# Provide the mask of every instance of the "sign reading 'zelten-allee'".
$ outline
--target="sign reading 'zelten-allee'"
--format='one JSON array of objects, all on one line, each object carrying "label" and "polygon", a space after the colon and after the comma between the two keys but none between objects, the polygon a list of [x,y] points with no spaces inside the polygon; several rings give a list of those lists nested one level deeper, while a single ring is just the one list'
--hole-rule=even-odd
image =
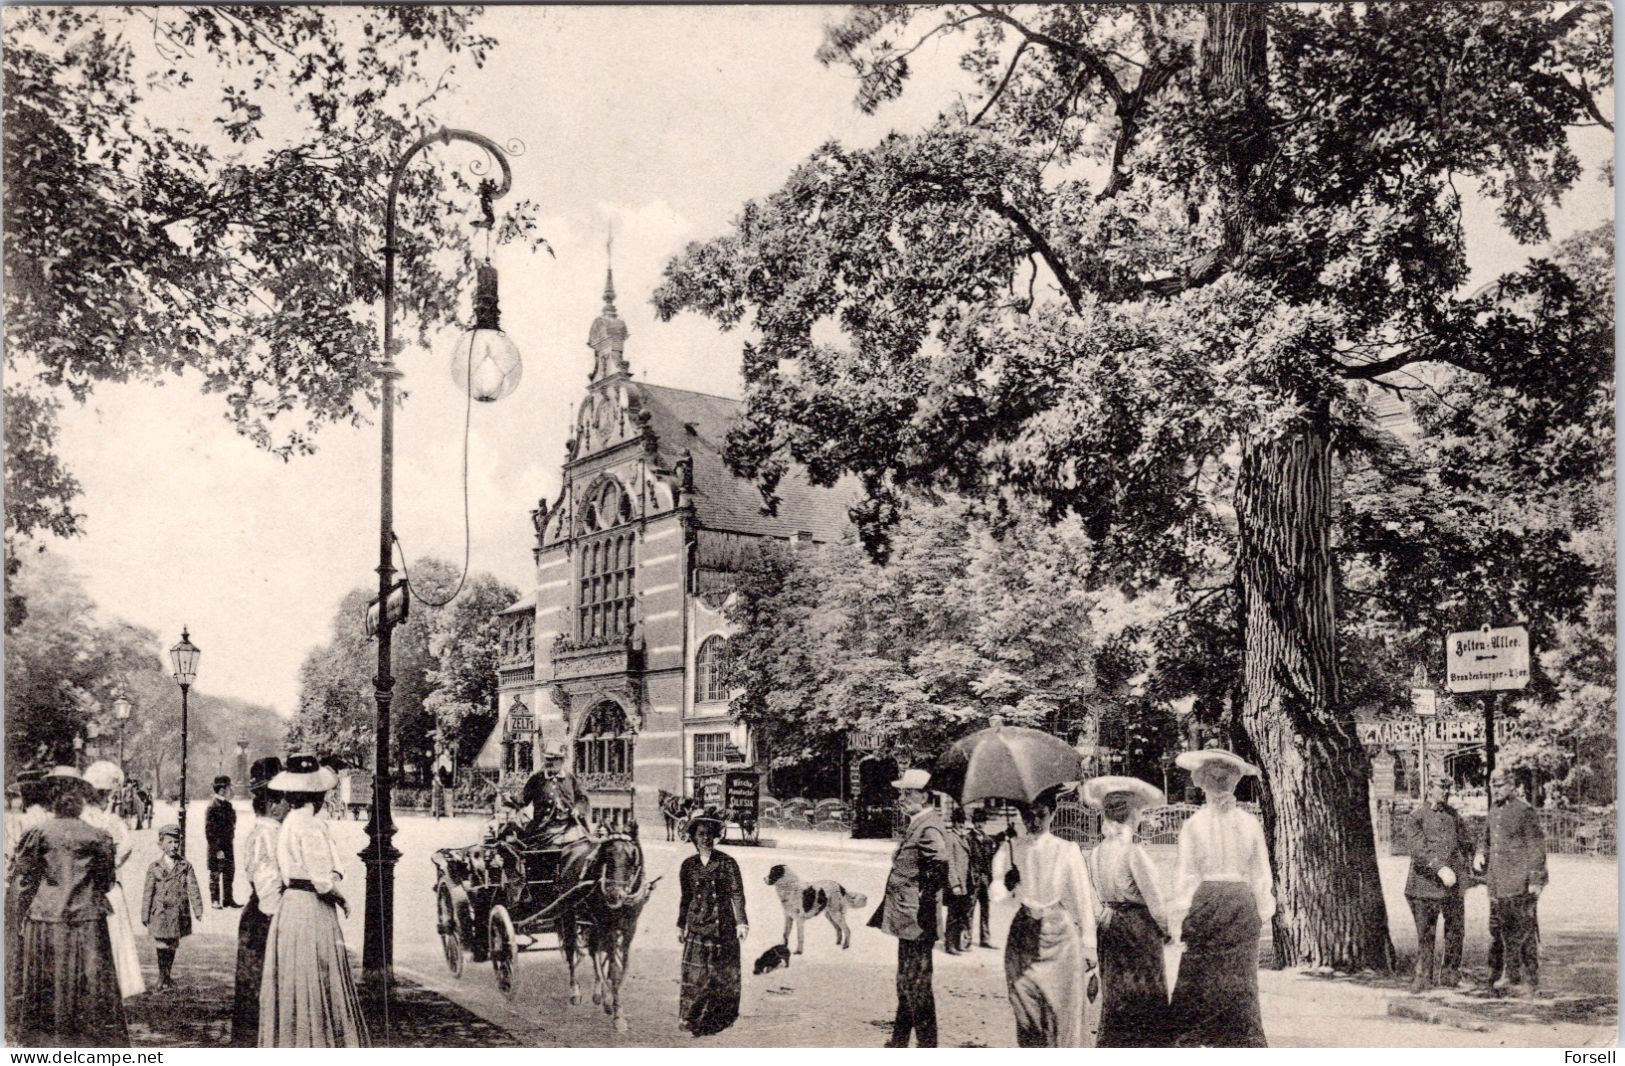
[{"label": "sign reading 'zelten-allee'", "polygon": [[1452,633],[1447,642],[1448,689],[1456,693],[1521,689],[1527,686],[1530,674],[1530,644],[1527,631],[1523,626],[1496,628],[1485,626],[1481,630]]}]

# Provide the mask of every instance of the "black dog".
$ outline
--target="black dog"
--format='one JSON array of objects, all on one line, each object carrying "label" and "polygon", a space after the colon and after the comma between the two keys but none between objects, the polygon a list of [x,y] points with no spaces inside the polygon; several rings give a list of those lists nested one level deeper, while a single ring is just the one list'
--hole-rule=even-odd
[{"label": "black dog", "polygon": [[754,964],[753,975],[761,975],[782,967],[787,968],[790,963],[790,953],[787,944],[775,944],[760,955]]}]

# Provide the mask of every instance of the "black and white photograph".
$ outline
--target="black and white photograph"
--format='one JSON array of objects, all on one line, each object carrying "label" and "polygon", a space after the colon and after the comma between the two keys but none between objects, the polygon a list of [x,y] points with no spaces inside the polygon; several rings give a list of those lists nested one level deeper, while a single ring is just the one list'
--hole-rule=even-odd
[{"label": "black and white photograph", "polygon": [[3,257],[5,1045],[26,1049],[492,1048],[1424,1048],[1448,1063],[1505,1048],[1613,1049],[1619,1042],[1614,6],[1601,0],[1161,3],[0,6],[0,253]]}]

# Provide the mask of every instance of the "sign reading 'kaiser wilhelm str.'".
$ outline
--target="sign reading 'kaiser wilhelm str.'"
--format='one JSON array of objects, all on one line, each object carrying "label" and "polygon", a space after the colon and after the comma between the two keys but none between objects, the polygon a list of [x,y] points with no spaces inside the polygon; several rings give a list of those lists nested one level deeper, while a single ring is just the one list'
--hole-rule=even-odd
[{"label": "sign reading 'kaiser wilhelm str.'", "polygon": [[1530,674],[1530,644],[1527,630],[1521,626],[1494,628],[1485,626],[1481,630],[1452,633],[1447,640],[1447,669],[1449,690],[1457,693],[1522,689],[1527,686]]}]

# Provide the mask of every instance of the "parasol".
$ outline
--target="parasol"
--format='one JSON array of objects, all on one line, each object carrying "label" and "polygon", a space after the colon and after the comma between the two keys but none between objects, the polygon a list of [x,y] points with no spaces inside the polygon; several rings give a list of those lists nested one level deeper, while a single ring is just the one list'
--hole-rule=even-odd
[{"label": "parasol", "polygon": [[940,757],[932,771],[929,789],[949,794],[965,805],[985,798],[1031,802],[1042,792],[1054,786],[1077,782],[1084,776],[1079,753],[1056,736],[1033,728],[1001,725],[996,718],[994,725],[959,739]]}]

